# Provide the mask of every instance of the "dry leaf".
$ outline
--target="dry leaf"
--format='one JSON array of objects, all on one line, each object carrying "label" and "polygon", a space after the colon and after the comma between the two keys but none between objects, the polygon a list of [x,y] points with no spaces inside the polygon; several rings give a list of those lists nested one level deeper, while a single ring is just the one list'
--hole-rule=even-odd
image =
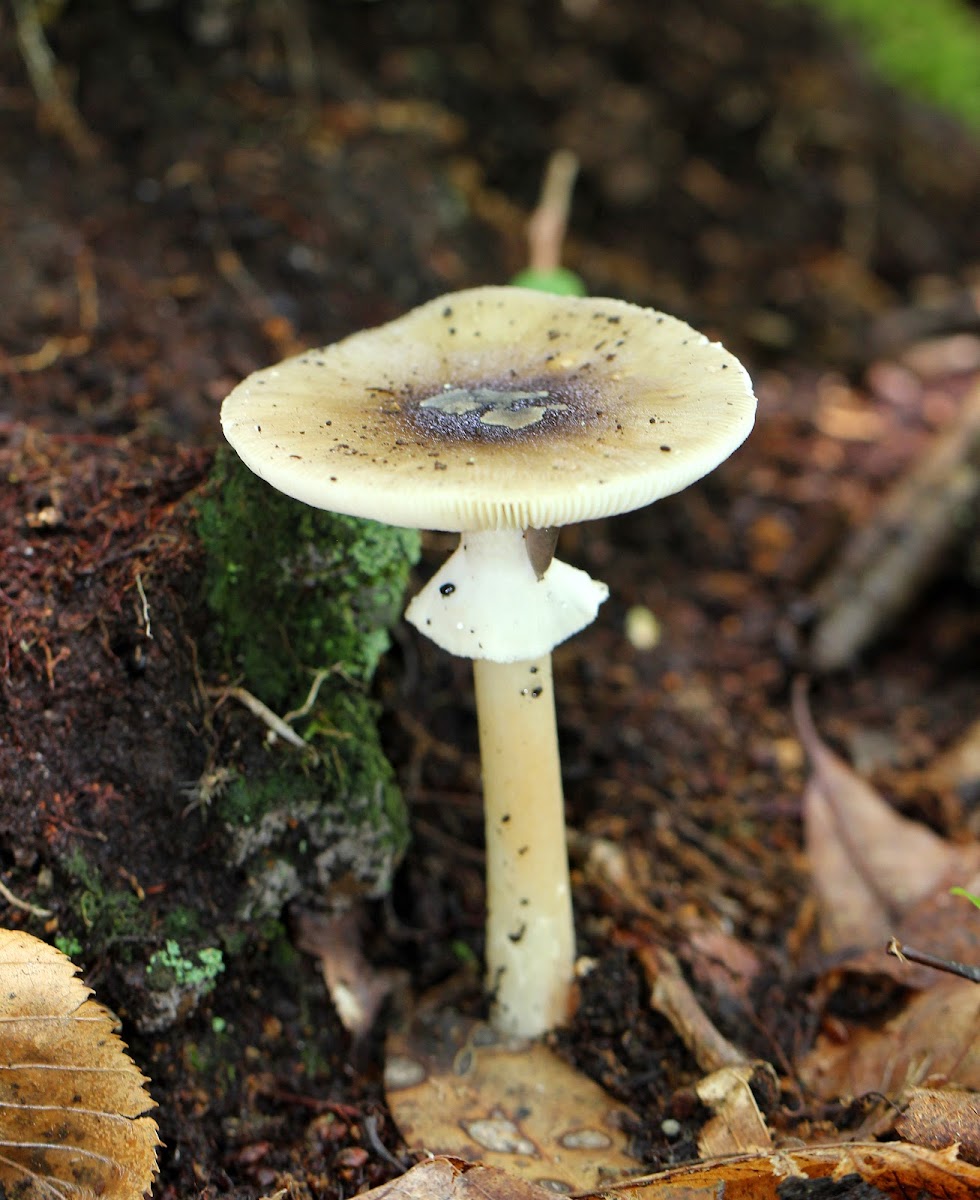
[{"label": "dry leaf", "polygon": [[376,970],[364,956],[359,911],[352,909],[338,914],[330,915],[305,911],[298,913],[295,924],[295,938],[300,949],[319,958],[325,984],[341,1023],[356,1038],[362,1038],[372,1029],[382,1005],[398,981],[400,972]]},{"label": "dry leaf", "polygon": [[371,1200],[555,1200],[554,1192],[517,1178],[498,1168],[472,1164],[457,1158],[441,1156],[423,1162],[412,1168],[404,1175],[365,1194]]},{"label": "dry leaf", "polygon": [[[577,1200],[721,1200],[779,1200],[778,1188],[787,1178],[839,1180],[854,1174],[895,1200],[940,1200],[975,1200],[980,1193],[980,1168],[961,1161],[954,1148],[938,1151],[901,1143],[858,1143],[735,1157],[681,1167],[581,1194]],[[362,1195],[361,1200],[545,1200],[555,1194],[491,1168],[478,1166],[441,1156],[420,1164],[398,1179]]]},{"label": "dry leaf", "polygon": [[636,1170],[638,1162],[628,1154],[624,1125],[630,1114],[589,1078],[581,1074],[540,1043],[499,1037],[488,1027],[443,1010],[418,1019],[408,1031],[392,1033],[388,1041],[385,1077],[388,1106],[408,1147],[436,1154],[457,1154],[502,1168],[530,1182],[562,1192],[577,1191]]},{"label": "dry leaf", "polygon": [[788,1178],[840,1180],[854,1174],[895,1200],[973,1200],[980,1194],[980,1169],[960,1160],[955,1149],[937,1151],[901,1143],[855,1143],[731,1158],[670,1169],[647,1178],[613,1186],[578,1200],[722,1200],[779,1200],[778,1187]]},{"label": "dry leaf", "polygon": [[[793,709],[799,735],[811,762],[812,773],[804,795],[805,844],[821,915],[822,947],[827,954],[872,947],[880,957],[879,969],[899,975],[882,951],[891,936],[900,933],[901,919],[934,896],[946,893],[950,885],[970,878],[980,867],[980,846],[952,846],[921,824],[902,817],[821,740],[812,721],[802,686],[794,690]],[[930,945],[921,948],[952,957],[945,949]]]},{"label": "dry leaf", "polygon": [[60,951],[20,931],[0,930],[0,1192],[21,1200],[138,1200],[149,1188],[156,1171],[157,1128],[146,1112],[154,1105],[145,1089],[146,1080],[125,1052],[124,1044],[113,1031],[113,1019],[76,975],[76,967]]},{"label": "dry leaf", "polygon": [[935,762],[923,772],[923,782],[937,789],[949,787],[966,790],[975,789],[980,781],[980,719],[976,719],[961,737]]},{"label": "dry leaf", "polygon": [[689,967],[695,982],[709,988],[719,1002],[745,1009],[749,1007],[752,986],[758,979],[763,968],[762,961],[753,949],[741,940],[719,928],[699,921],[686,924],[688,942],[679,952]]},{"label": "dry leaf", "polygon": [[918,1085],[933,1077],[974,1090],[980,1090],[980,989],[973,983],[936,974],[937,983],[928,990],[913,996],[900,1014],[877,1029],[859,1027],[832,1038],[822,1034],[798,1067],[801,1080],[819,1097],[825,1099],[878,1092],[894,1098],[910,1085]]},{"label": "dry leaf", "polygon": [[902,1138],[916,1144],[939,1149],[956,1144],[963,1159],[980,1166],[980,1092],[945,1087],[938,1089],[912,1089],[907,1109],[896,1123],[896,1129]]}]

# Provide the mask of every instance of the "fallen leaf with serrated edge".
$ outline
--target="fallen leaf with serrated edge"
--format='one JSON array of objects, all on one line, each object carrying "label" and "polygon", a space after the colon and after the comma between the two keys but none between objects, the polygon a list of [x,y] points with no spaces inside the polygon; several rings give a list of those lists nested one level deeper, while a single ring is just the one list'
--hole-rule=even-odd
[{"label": "fallen leaf with serrated edge", "polygon": [[91,997],[91,990],[77,978],[77,968],[58,950],[21,931],[0,930],[0,1193],[21,1200],[136,1200],[148,1191],[156,1172],[157,1126],[146,1113],[155,1105],[144,1088],[147,1081],[126,1053],[125,1045],[113,1030],[113,1017]]}]

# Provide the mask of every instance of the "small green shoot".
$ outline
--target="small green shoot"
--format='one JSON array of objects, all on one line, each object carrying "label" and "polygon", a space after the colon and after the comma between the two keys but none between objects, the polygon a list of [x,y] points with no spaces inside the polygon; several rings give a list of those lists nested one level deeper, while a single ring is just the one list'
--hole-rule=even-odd
[{"label": "small green shoot", "polygon": [[578,169],[578,160],[569,150],[559,149],[552,154],[547,166],[538,204],[529,220],[527,230],[529,254],[528,266],[516,274],[509,283],[513,286],[557,295],[581,297],[587,295],[587,289],[582,279],[573,271],[561,265],[562,248],[568,223],[573,188]]},{"label": "small green shoot", "polygon": [[197,963],[184,956],[177,941],[169,938],[164,948],[156,951],[151,956],[145,970],[152,983],[167,985],[171,983],[181,986],[196,987],[207,993],[213,989],[218,975],[225,969],[221,950],[216,948],[203,948],[197,952]]},{"label": "small green shoot", "polygon": [[81,955],[83,948],[82,944],[77,937],[70,935],[57,935],[54,939],[54,943],[57,949],[67,957],[73,959]]},{"label": "small green shoot", "polygon": [[512,278],[510,285],[558,295],[584,296],[588,293],[584,283],[576,273],[567,268],[558,266],[548,269],[526,268]]},{"label": "small green shoot", "polygon": [[972,894],[965,889],[957,886],[950,889],[950,894],[963,897],[970,901],[973,905],[980,909],[980,897]]}]

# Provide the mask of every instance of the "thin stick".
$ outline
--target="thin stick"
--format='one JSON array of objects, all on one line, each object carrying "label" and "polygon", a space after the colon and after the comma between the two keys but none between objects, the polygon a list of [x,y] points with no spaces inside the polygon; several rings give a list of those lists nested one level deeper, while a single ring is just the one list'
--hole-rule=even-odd
[{"label": "thin stick", "polygon": [[88,128],[71,99],[63,92],[57,78],[57,63],[45,35],[36,0],[13,0],[14,20],[19,48],[33,88],[41,106],[42,114],[66,141],[79,161],[91,162],[99,155],[99,143]]},{"label": "thin stick", "polygon": [[222,699],[228,697],[236,700],[263,722],[272,733],[297,748],[310,753],[314,752],[311,746],[307,743],[280,717],[259,699],[242,687],[205,688],[207,694]]},{"label": "thin stick", "polygon": [[145,635],[148,639],[153,640],[153,635],[151,629],[150,610],[148,601],[140,573],[137,572],[135,576],[135,585],[141,602],[142,616]]},{"label": "thin stick", "polygon": [[529,252],[529,266],[531,270],[552,271],[561,266],[562,249],[568,223],[573,188],[579,165],[577,157],[570,150],[560,149],[552,154],[547,167],[538,205],[528,221],[527,232]]},{"label": "thin stick", "polygon": [[906,961],[938,970],[980,984],[980,966],[972,966],[952,960],[948,960],[905,945],[892,938],[887,947],[887,952],[901,961]]},{"label": "thin stick", "polygon": [[307,715],[312,709],[323,681],[333,672],[334,668],[321,668],[316,673],[306,699],[301,707],[284,714],[283,721],[288,722]]},{"label": "thin stick", "polygon": [[32,904],[18,897],[0,880],[0,896],[12,906],[26,911],[38,917],[48,917],[52,915],[52,911]]}]

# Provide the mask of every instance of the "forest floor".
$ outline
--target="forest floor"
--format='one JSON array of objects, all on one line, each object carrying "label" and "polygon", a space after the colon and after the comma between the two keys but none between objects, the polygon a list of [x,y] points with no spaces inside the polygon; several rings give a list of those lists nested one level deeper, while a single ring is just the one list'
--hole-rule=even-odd
[{"label": "forest floor", "polygon": [[[215,755],[247,726],[200,707],[201,557],[186,510],[219,442],[219,402],[243,375],[305,345],[328,343],[448,290],[506,280],[524,264],[524,228],[550,151],[567,145],[581,160],[567,256],[592,291],[671,311],[722,342],[748,365],[759,396],[758,426],[742,449],[703,484],[639,512],[566,531],[560,554],[610,585],[597,622],[556,652],[556,681],[580,954],[593,961],[573,1024],[554,1038],[559,1053],[633,1111],[637,1173],[695,1158],[705,1114],[692,1091],[702,1071],[671,1020],[651,1008],[643,948],[667,946],[680,960],[708,1017],[747,1057],[774,1063],[781,1084],[763,1107],[777,1145],[839,1140],[873,1127],[860,1092],[901,1092],[894,1078],[826,1099],[801,1066],[821,1034],[881,1028],[912,995],[885,967],[867,974],[832,973],[802,834],[807,762],[790,709],[794,680],[806,675],[820,733],[900,811],[968,856],[980,837],[976,764],[952,758],[977,721],[978,565],[956,535],[882,635],[827,671],[809,653],[819,585],[852,530],[876,519],[883,498],[967,412],[980,375],[979,144],[945,117],[919,108],[870,78],[855,51],[806,12],[743,0],[598,3],[336,4],[298,24],[291,6],[260,5],[208,32],[164,9],[70,5],[48,35],[91,137],[72,144],[42,120],[13,37],[0,38],[0,549],[0,874],[11,892],[49,910],[43,919],[11,903],[3,920],[49,938],[71,933],[86,979],[115,1011],[156,1101],[163,1142],[158,1196],[256,1197],[276,1190],[334,1200],[383,1182],[409,1161],[384,1099],[382,1025],[354,1043],[331,1006],[317,962],[255,932],[201,1005],[156,1033],[134,1018],[140,992],[118,944],[79,924],[66,899],[110,876],[141,906],[168,897],[220,930],[240,881],[213,866],[214,827],[199,787]],[[372,967],[400,970],[418,996],[439,985],[478,1009],[483,897],[479,775],[470,670],[401,627],[377,677],[384,740],[411,812],[412,842],[388,899],[364,907],[361,934]],[[416,583],[435,568],[448,543],[427,539]],[[965,900],[959,954],[980,962]],[[638,608],[655,616],[655,637],[630,640]],[[977,1073],[975,1027],[962,1051]]]}]

